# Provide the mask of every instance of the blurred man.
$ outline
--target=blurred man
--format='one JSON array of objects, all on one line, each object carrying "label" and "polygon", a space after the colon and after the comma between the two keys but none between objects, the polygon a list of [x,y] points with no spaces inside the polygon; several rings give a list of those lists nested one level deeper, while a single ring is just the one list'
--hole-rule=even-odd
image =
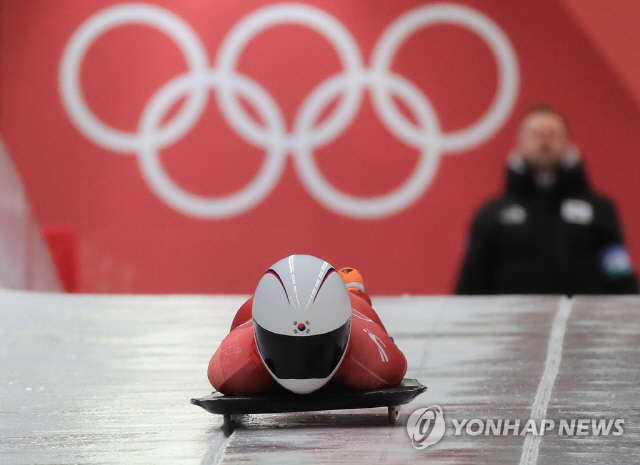
[{"label": "blurred man", "polygon": [[610,200],[598,194],[591,189],[571,138],[565,119],[551,106],[541,105],[531,109],[522,120],[517,137],[516,151],[509,159],[505,192],[500,198],[489,201],[478,212],[473,223],[466,253],[456,290],[457,294],[612,294],[637,293],[637,285],[614,205]]}]

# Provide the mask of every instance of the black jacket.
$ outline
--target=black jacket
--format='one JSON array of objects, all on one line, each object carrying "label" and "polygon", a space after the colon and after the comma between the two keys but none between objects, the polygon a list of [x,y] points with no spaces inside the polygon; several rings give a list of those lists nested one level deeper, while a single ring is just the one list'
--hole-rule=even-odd
[{"label": "black jacket", "polygon": [[456,289],[456,294],[609,294],[638,293],[637,285],[626,250],[614,205],[610,200],[596,193],[589,187],[582,165],[578,163],[569,168],[563,168],[558,171],[556,181],[551,187],[542,188],[537,185],[531,171],[521,164],[518,169],[510,168],[507,172],[506,190],[502,197],[489,201],[478,212],[473,223],[466,254]]}]

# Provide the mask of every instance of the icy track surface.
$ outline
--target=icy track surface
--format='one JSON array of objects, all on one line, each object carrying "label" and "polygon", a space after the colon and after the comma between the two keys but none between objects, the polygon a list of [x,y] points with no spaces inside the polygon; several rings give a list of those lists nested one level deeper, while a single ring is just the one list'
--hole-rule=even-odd
[{"label": "icy track surface", "polygon": [[[325,463],[544,464],[604,464],[640,462],[640,298],[636,297],[508,297],[486,298],[427,297],[374,298],[374,304],[390,333],[408,358],[408,375],[429,386],[427,392],[402,408],[398,426],[388,426],[386,409],[244,416],[229,438],[221,432],[222,419],[188,403],[191,397],[200,397],[212,391],[205,374],[208,360],[227,331],[234,313],[245,298],[233,296],[90,296],[0,291],[0,462],[4,464],[149,463],[155,464],[270,463],[321,464]],[[529,419],[542,415],[547,418],[624,418],[624,435],[594,437],[454,435],[451,419]],[[433,405],[443,407],[448,431],[439,443],[422,451],[413,448],[404,426],[412,410]]]}]

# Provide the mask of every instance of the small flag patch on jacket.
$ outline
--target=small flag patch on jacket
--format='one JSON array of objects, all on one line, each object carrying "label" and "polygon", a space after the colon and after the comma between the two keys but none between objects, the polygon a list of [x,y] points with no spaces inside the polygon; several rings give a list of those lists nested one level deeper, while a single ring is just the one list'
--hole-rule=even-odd
[{"label": "small flag patch on jacket", "polygon": [[633,270],[629,255],[625,247],[621,244],[618,244],[605,248],[602,253],[601,257],[603,269],[606,276],[614,278],[631,274]]}]

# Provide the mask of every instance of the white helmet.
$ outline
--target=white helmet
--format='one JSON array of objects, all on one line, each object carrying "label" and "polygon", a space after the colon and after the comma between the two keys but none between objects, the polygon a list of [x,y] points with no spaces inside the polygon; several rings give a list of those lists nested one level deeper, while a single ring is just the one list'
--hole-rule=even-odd
[{"label": "white helmet", "polygon": [[337,370],[344,357],[350,336],[351,322],[351,303],[345,284],[334,268],[325,261],[310,255],[292,255],[277,262],[263,275],[255,291],[252,310],[254,334],[259,354],[272,377],[285,388],[299,394],[310,393],[325,385]]}]

